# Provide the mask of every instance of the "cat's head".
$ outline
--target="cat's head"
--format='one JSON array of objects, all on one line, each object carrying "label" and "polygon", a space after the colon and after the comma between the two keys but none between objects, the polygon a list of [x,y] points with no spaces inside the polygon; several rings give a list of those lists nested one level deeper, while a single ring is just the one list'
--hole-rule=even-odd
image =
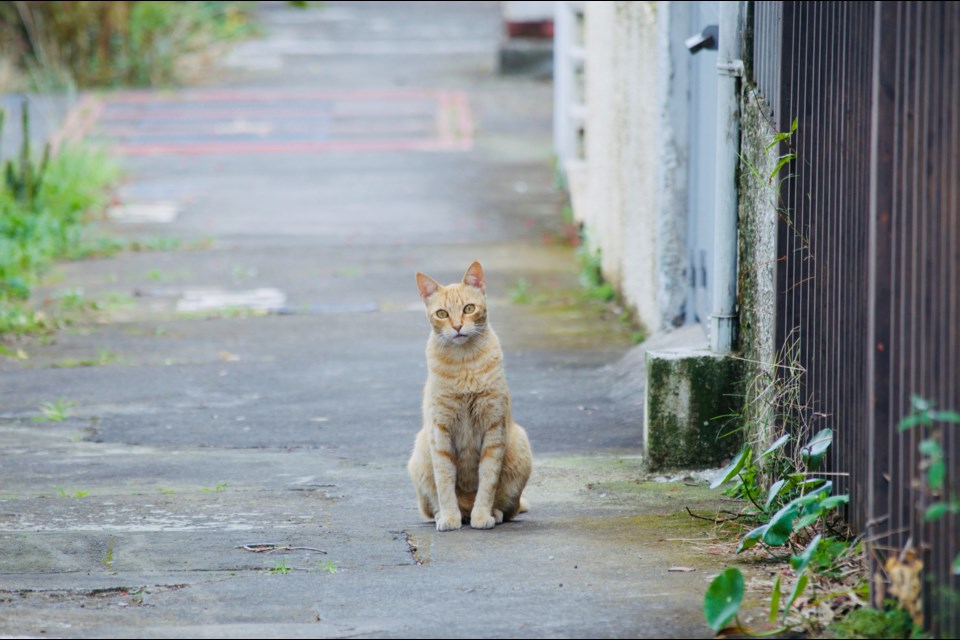
[{"label": "cat's head", "polygon": [[427,316],[434,331],[444,344],[464,345],[483,333],[487,325],[487,312],[484,275],[481,265],[475,261],[467,270],[461,283],[443,286],[428,276],[418,272],[416,278],[421,297],[425,303]]}]

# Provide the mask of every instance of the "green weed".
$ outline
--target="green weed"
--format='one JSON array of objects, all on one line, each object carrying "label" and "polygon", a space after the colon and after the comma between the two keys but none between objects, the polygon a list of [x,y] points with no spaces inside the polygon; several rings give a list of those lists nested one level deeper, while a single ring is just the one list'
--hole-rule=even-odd
[{"label": "green weed", "polygon": [[580,281],[585,290],[588,297],[604,302],[610,302],[616,299],[617,292],[611,284],[605,281],[602,272],[602,263],[601,252],[600,248],[590,249],[589,242],[585,239],[576,253],[581,266]]},{"label": "green weed", "polygon": [[520,277],[514,285],[509,291],[511,300],[517,304],[528,304],[532,299],[528,283],[525,278]]},{"label": "green weed", "polygon": [[153,269],[148,272],[147,277],[149,279],[158,282],[170,282],[188,279],[190,275],[189,271],[184,270],[170,271],[162,271],[157,269]]},{"label": "green weed", "polygon": [[136,301],[134,297],[124,293],[114,291],[106,293],[102,299],[97,302],[97,309],[103,311],[113,311],[132,307],[136,305]]},{"label": "green weed", "polygon": [[52,485],[58,492],[61,497],[65,498],[76,499],[80,499],[87,496],[90,492],[86,490],[77,491],[73,493],[69,493],[59,485]]},{"label": "green weed", "polygon": [[56,362],[50,365],[51,368],[59,369],[60,368],[77,368],[103,366],[119,360],[121,356],[105,349],[99,349],[97,357],[93,358],[67,359]]},{"label": "green weed", "polygon": [[15,359],[24,360],[29,359],[29,355],[21,348],[17,348],[15,351],[0,343],[0,356]]},{"label": "green weed", "polygon": [[61,308],[65,311],[79,311],[97,307],[96,303],[87,299],[81,289],[72,289],[62,293],[57,297]]},{"label": "green weed", "polygon": [[280,575],[285,575],[292,571],[292,567],[287,567],[285,563],[285,557],[283,557],[280,562],[275,565],[270,571],[271,574]]},{"label": "green weed", "polygon": [[904,610],[895,606],[891,606],[882,610],[867,608],[856,609],[829,626],[827,630],[827,637],[842,639],[853,639],[860,638],[867,639],[908,638],[917,637],[917,631],[909,614]]},{"label": "green weed", "polygon": [[[788,621],[792,606],[804,592],[814,577],[834,574],[841,558],[845,557],[851,545],[844,540],[824,533],[832,531],[830,517],[840,507],[849,501],[849,495],[832,495],[833,482],[814,475],[833,439],[831,429],[822,429],[799,449],[802,464],[795,464],[781,453],[792,438],[787,434],[782,436],[754,460],[753,449],[747,444],[723,471],[711,487],[715,488],[730,483],[727,494],[747,499],[750,505],[740,514],[755,518],[760,524],[744,535],[737,549],[738,554],[759,545],[772,550],[780,548],[799,550],[789,558],[795,579],[786,599],[781,596],[781,574],[778,573],[772,589],[769,617],[771,624],[781,617],[782,631],[791,628],[796,624]],[[744,593],[744,579],[739,569],[729,568],[712,582],[704,601],[704,610],[709,626],[719,632],[736,618]],[[771,474],[778,479],[768,488],[762,483],[762,478]]]},{"label": "green weed", "polygon": [[20,303],[28,298],[32,288],[54,259],[66,257],[77,244],[89,212],[102,207],[106,201],[106,188],[118,178],[117,167],[105,155],[88,147],[67,147],[52,155],[47,149],[39,164],[32,159],[29,143],[29,111],[24,104],[23,142],[17,156],[4,165],[4,176],[0,183],[0,334],[26,334],[50,331],[57,327],[39,312],[23,308]]},{"label": "green weed", "polygon": [[112,535],[108,539],[107,548],[103,557],[101,560],[101,564],[108,570],[113,570],[114,554],[114,539]]},{"label": "green weed", "polygon": [[199,490],[204,493],[209,493],[222,492],[226,490],[228,486],[227,482],[223,482],[218,484],[213,488],[204,487]]},{"label": "green weed", "polygon": [[[764,367],[746,383],[751,395],[738,416],[728,416],[741,429],[754,436],[771,424],[779,430],[779,437],[762,449],[747,443],[713,483],[712,488],[726,486],[725,494],[747,502],[733,518],[739,523],[752,523],[753,527],[743,536],[736,550],[737,555],[753,548],[766,551],[772,560],[788,559],[791,571],[778,571],[770,594],[769,623],[781,625],[770,633],[779,633],[802,625],[816,631],[821,623],[813,616],[802,614],[793,607],[807,592],[838,581],[842,564],[849,564],[862,557],[862,545],[852,543],[845,527],[840,524],[839,511],[850,501],[847,494],[833,495],[833,482],[820,471],[822,462],[833,441],[833,431],[824,427],[811,435],[813,415],[800,393],[806,371],[796,364],[797,341],[785,346],[776,365]],[[715,579],[704,600],[704,613],[710,626],[718,632],[736,620],[736,627],[744,628],[737,618],[744,586],[740,569],[730,568]],[[855,585],[844,592],[856,591],[860,585]]]},{"label": "green weed", "polygon": [[41,416],[34,416],[32,420],[37,421],[62,422],[66,420],[70,414],[70,409],[75,403],[62,399],[58,399],[53,402],[46,402],[40,405]]},{"label": "green weed", "polygon": [[131,251],[137,252],[158,251],[168,251],[180,249],[183,245],[182,241],[178,238],[174,237],[152,237],[141,240],[133,240],[129,241],[125,248]]}]

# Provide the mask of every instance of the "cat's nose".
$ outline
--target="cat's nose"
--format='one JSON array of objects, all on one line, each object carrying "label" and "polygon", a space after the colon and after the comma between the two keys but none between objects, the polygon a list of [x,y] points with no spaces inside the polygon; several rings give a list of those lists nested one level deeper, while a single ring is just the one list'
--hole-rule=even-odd
[{"label": "cat's nose", "polygon": [[456,332],[459,333],[463,325],[462,324],[460,325],[452,325]]}]

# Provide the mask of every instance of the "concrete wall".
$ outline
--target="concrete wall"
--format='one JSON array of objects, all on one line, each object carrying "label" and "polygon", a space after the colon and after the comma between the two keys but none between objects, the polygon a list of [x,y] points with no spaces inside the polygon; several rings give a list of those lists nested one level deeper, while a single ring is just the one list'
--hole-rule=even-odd
[{"label": "concrete wall", "polygon": [[767,116],[767,105],[748,87],[742,96],[740,181],[739,190],[739,250],[738,305],[740,317],[739,350],[745,360],[744,417],[749,427],[747,437],[756,442],[761,450],[768,444],[777,401],[775,331],[776,283],[776,243],[778,196],[780,175],[770,178],[778,159],[778,148],[768,149],[776,133]]},{"label": "concrete wall", "polygon": [[589,247],[601,250],[603,276],[619,289],[648,330],[655,332],[675,326],[682,313],[685,290],[686,179],[687,83],[687,53],[682,45],[689,7],[679,2],[589,2],[585,4],[586,130],[585,173],[579,193],[572,194],[576,215],[584,224]]}]

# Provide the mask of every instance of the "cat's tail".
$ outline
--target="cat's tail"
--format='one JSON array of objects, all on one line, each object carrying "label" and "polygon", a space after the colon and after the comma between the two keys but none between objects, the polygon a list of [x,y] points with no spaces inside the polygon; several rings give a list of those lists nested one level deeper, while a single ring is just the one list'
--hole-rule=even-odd
[{"label": "cat's tail", "polygon": [[529,511],[529,504],[525,496],[522,493],[519,502],[519,506],[517,512],[518,514],[525,513]]}]

